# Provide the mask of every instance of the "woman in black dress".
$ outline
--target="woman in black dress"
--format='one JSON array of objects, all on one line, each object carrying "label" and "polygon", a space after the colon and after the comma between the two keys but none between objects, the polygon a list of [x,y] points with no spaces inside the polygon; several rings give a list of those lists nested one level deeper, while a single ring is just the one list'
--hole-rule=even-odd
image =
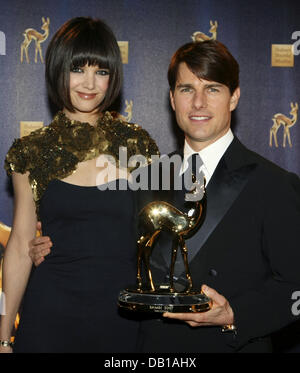
[{"label": "woman in black dress", "polygon": [[[119,147],[127,147],[127,157],[141,153],[148,161],[152,154],[158,154],[157,146],[145,130],[136,125],[125,122],[112,113],[105,111],[119,94],[122,75],[122,64],[118,45],[110,28],[101,21],[80,17],[66,22],[53,37],[46,52],[46,79],[49,97],[60,110],[50,125],[14,142],[6,157],[5,166],[8,174],[12,174],[15,196],[15,203],[13,227],[4,257],[3,270],[3,290],[6,296],[6,315],[1,317],[0,332],[0,352],[11,352],[10,338],[15,318],[21,304],[21,317],[13,352],[134,352],[138,323],[118,313],[117,298],[120,289],[134,281],[135,239],[133,230],[134,204],[134,193],[129,187],[131,169],[119,163]],[[51,237],[53,244],[51,252],[37,268],[32,268],[32,263],[28,255],[28,243],[35,235],[37,219],[43,223],[43,234]],[[105,167],[105,162],[98,160],[100,155],[104,156],[110,167]]]}]

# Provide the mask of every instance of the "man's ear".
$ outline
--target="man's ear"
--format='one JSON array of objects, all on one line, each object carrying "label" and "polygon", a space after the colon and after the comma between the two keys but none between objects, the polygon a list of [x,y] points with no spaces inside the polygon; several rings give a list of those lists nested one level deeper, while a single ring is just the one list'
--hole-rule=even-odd
[{"label": "man's ear", "polygon": [[171,90],[169,91],[170,99],[170,103],[174,111],[175,111],[174,95],[174,92]]},{"label": "man's ear", "polygon": [[233,93],[230,99],[230,111],[236,110],[235,109],[237,106],[239,101],[240,95],[240,87],[237,87]]}]

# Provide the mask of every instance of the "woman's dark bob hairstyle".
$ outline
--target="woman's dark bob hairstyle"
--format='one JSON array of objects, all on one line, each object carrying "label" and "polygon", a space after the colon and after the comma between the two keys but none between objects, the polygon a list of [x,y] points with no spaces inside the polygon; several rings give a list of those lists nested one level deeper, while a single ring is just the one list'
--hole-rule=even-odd
[{"label": "woman's dark bob hairstyle", "polygon": [[45,61],[46,67],[46,81],[48,93],[50,98],[59,109],[67,108],[70,112],[75,112],[70,97],[70,72],[72,68],[82,67],[87,64],[90,66],[98,66],[109,70],[109,86],[105,97],[99,106],[99,112],[103,111],[111,105],[118,95],[120,91],[122,83],[122,64],[119,47],[113,33],[109,27],[101,20],[84,17],[77,17],[66,22],[56,33],[52,39],[47,49]]},{"label": "woman's dark bob hairstyle", "polygon": [[178,70],[180,63],[186,63],[191,72],[199,78],[220,83],[228,87],[232,95],[239,84],[239,65],[235,59],[224,44],[216,40],[207,40],[209,41],[187,43],[178,49],[172,57],[168,72],[168,78],[170,90],[174,92],[177,79]]}]

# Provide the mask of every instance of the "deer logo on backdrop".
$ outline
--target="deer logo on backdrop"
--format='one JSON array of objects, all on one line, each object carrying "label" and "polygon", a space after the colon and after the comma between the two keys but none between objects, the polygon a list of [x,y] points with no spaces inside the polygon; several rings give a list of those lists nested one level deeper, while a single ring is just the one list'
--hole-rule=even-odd
[{"label": "deer logo on backdrop", "polygon": [[118,118],[119,118],[127,122],[130,122],[132,118],[132,114],[133,102],[132,100],[128,101],[129,100],[125,100],[125,104],[126,106],[124,111],[128,114],[125,116],[123,115],[118,113]]},{"label": "deer logo on backdrop", "polygon": [[278,113],[274,115],[272,119],[273,123],[272,128],[271,126],[270,133],[269,146],[272,147],[273,141],[274,139],[275,147],[278,147],[277,134],[278,131],[281,126],[283,127],[283,147],[286,147],[286,140],[288,140],[289,146],[292,147],[292,144],[290,134],[290,128],[296,124],[298,117],[298,103],[290,103],[291,108],[290,113],[291,117],[289,117],[281,113]]},{"label": "deer logo on backdrop", "polygon": [[217,21],[213,22],[214,21],[210,20],[210,26],[209,33],[211,33],[211,36],[209,36],[202,32],[198,31],[194,32],[192,36],[191,37],[194,42],[200,42],[208,40],[216,40],[217,38],[217,31],[218,23]]},{"label": "deer logo on backdrop", "polygon": [[49,34],[49,30],[50,20],[48,16],[46,20],[43,16],[42,19],[42,24],[41,28],[43,31],[42,33],[35,30],[36,29],[30,28],[26,29],[23,34],[24,38],[24,40],[21,45],[21,63],[23,63],[24,52],[27,63],[29,63],[28,49],[32,41],[34,41],[35,45],[35,60],[34,58],[35,63],[37,63],[38,55],[39,55],[41,63],[44,63],[41,46],[42,43],[48,38]]}]

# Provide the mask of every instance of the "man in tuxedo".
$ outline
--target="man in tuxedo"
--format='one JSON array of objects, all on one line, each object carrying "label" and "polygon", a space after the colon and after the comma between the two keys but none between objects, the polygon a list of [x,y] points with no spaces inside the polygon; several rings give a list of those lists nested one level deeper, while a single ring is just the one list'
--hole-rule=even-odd
[{"label": "man in tuxedo", "polygon": [[[184,148],[174,153],[181,154],[183,160],[180,175],[184,175],[191,155],[197,153],[203,162],[202,171],[205,175],[207,203],[204,222],[197,233],[186,241],[193,284],[211,298],[212,304],[210,311],[199,313],[172,313],[143,315],[140,329],[139,352],[272,352],[271,334],[296,321],[298,317],[292,311],[293,293],[300,290],[300,252],[299,248],[300,198],[300,182],[297,176],[282,169],[243,146],[230,129],[232,112],[237,106],[240,96],[238,63],[224,45],[218,41],[210,40],[205,42],[189,43],[179,48],[172,58],[168,72],[171,105],[175,113],[176,120],[185,137]],[[151,263],[154,282],[159,283],[168,282],[170,243],[166,237],[161,238],[154,249]],[[44,245],[39,237],[30,253],[36,264],[43,260],[43,255],[49,253],[49,245]],[[178,258],[175,266],[174,281],[178,289],[185,285],[185,274],[183,262]],[[180,208],[182,191],[172,190],[164,193],[169,201]],[[147,200],[155,199],[158,194],[149,192],[146,196]]]},{"label": "man in tuxedo", "polygon": [[[297,320],[291,309],[293,303],[292,294],[300,288],[299,264],[300,260],[299,242],[300,204],[300,183],[298,177],[281,169],[243,146],[230,129],[232,111],[236,108],[240,97],[238,64],[226,47],[219,42],[210,40],[201,43],[190,43],[183,46],[174,54],[169,67],[168,75],[171,106],[175,112],[176,120],[185,137],[184,150],[176,152],[183,156],[182,174],[187,167],[189,157],[194,153],[199,154],[203,163],[202,171],[206,179],[207,206],[204,222],[197,233],[186,241],[189,254],[190,269],[194,286],[202,289],[212,300],[212,306],[209,311],[201,313],[167,313],[162,317],[151,317],[141,323],[140,350],[146,352],[272,352],[271,334]],[[154,281],[163,283],[168,281],[170,243],[162,239],[153,250],[152,271]],[[184,284],[185,280],[184,265],[178,261],[175,267],[175,283]],[[168,197],[176,205],[179,199],[183,200],[181,191],[171,191]]]}]

